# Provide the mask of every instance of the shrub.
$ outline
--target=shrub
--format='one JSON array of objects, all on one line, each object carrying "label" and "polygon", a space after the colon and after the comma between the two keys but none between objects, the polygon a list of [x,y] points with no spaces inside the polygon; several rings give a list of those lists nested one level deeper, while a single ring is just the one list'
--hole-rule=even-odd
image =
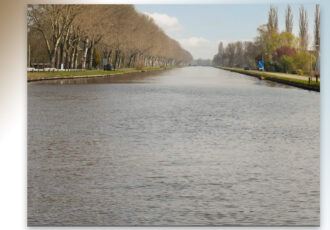
[{"label": "shrub", "polygon": [[293,56],[296,55],[296,50],[294,48],[286,46],[282,46],[282,47],[276,49],[273,55],[273,60],[277,60],[279,61],[283,55],[289,56]]},{"label": "shrub", "polygon": [[274,63],[267,61],[264,63],[264,69],[269,72],[274,72],[275,71],[275,67]]},{"label": "shrub", "polygon": [[279,62],[281,70],[282,71],[287,73],[291,73],[294,69],[295,68],[294,61],[293,57],[285,55],[284,55],[280,58]]},{"label": "shrub", "polygon": [[95,68],[99,66],[101,64],[102,58],[100,54],[97,49],[94,48],[93,53],[93,67]]},{"label": "shrub", "polygon": [[303,75],[304,73],[305,72],[301,69],[298,69],[294,72],[299,75]]},{"label": "shrub", "polygon": [[298,69],[300,73],[302,70],[302,74],[309,74],[311,70],[311,60],[312,62],[312,66],[314,62],[315,64],[315,56],[305,51],[301,51],[303,52],[297,52],[295,56],[294,57],[294,63],[297,70],[298,75]]},{"label": "shrub", "polygon": [[137,64],[136,62],[134,66],[136,70],[142,70],[144,66],[142,63],[143,62],[137,62]]}]

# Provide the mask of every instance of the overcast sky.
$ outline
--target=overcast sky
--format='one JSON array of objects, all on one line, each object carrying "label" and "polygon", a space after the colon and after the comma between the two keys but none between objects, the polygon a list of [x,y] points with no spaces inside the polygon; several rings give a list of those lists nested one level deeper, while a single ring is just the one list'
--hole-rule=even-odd
[{"label": "overcast sky", "polygon": [[[267,23],[268,14],[269,8],[269,4],[236,4],[232,5],[228,4],[204,5],[159,5],[135,5],[136,10],[148,15],[154,19],[155,23],[161,27],[170,37],[175,39],[180,42],[181,46],[190,52],[194,58],[212,59],[216,53],[219,41],[223,41],[225,45],[226,43],[241,40],[248,40],[252,41],[257,35],[257,26]],[[311,44],[313,38],[314,18],[315,4],[303,4],[308,13],[309,25],[309,39]],[[285,25],[284,21],[287,4],[273,4],[278,8],[279,28],[281,31],[285,29]],[[300,4],[291,4],[293,13],[294,27],[293,32],[298,36],[298,30],[299,10]]]}]

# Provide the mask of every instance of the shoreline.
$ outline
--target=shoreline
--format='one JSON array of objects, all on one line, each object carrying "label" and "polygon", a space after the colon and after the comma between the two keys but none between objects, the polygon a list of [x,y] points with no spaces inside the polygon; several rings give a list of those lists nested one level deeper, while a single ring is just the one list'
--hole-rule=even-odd
[{"label": "shoreline", "polygon": [[278,83],[293,86],[299,88],[313,91],[320,92],[320,82],[316,83],[317,82],[311,82],[313,83],[309,85],[308,80],[300,80],[283,76],[284,77],[277,75],[279,74],[273,75],[271,73],[259,72],[234,68],[216,66],[214,67],[217,68],[224,70],[238,73],[243,74],[250,76],[255,77],[261,80],[267,80]]},{"label": "shoreline", "polygon": [[[61,76],[57,75],[51,76],[43,76],[40,74],[41,76],[36,77],[32,76],[28,76],[30,72],[27,73],[27,82],[33,82],[51,80],[57,80],[74,79],[93,78],[108,77],[112,77],[125,74],[134,73],[139,73],[155,71],[167,70],[177,68],[181,68],[181,66],[169,66],[167,67],[156,67],[148,69],[149,68],[139,70],[137,69],[119,69],[109,73],[95,74],[75,75]],[[74,72],[43,72],[47,74],[52,73],[76,73]],[[88,70],[85,71],[88,73]],[[40,73],[42,72],[38,72],[36,73]]]}]

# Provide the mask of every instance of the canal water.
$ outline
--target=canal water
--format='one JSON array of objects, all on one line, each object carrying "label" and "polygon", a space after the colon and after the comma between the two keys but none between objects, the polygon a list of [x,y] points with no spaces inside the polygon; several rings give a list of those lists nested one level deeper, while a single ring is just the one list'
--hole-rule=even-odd
[{"label": "canal water", "polygon": [[254,225],[319,225],[320,206],[319,202],[320,118],[320,97],[319,93],[259,80],[255,78],[210,67],[187,67],[170,70],[131,74],[108,78],[46,81],[28,84],[28,225],[35,225]]}]

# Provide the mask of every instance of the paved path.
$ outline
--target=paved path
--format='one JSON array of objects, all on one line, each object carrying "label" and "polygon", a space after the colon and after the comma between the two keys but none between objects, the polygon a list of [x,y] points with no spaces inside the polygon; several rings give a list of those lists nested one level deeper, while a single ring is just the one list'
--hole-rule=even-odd
[{"label": "paved path", "polygon": [[[264,71],[264,73],[265,73],[281,77],[296,79],[303,80],[308,80],[308,76],[299,75],[291,74],[284,73],[272,72],[268,72]],[[260,71],[250,70],[248,71],[253,72],[260,73]],[[316,81],[316,79],[317,78],[313,77],[313,81]],[[320,81],[320,77],[318,80]]]}]

